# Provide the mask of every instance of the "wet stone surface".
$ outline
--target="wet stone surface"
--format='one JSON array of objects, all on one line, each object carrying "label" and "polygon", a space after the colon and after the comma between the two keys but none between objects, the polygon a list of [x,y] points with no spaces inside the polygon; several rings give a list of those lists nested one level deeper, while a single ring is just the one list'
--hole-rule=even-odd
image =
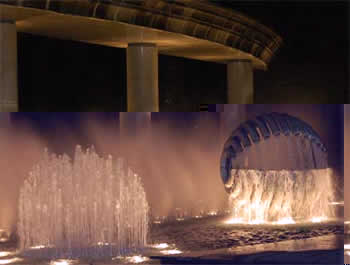
[{"label": "wet stone surface", "polygon": [[304,239],[327,235],[342,235],[344,232],[344,226],[340,223],[323,223],[307,224],[285,225],[251,225],[225,224],[224,221],[228,218],[218,217],[208,217],[208,218],[179,221],[175,223],[153,224],[151,227],[150,240],[155,243],[160,242],[166,242],[169,244],[175,244],[179,249],[187,251],[210,250],[267,243],[283,242],[281,241]]}]

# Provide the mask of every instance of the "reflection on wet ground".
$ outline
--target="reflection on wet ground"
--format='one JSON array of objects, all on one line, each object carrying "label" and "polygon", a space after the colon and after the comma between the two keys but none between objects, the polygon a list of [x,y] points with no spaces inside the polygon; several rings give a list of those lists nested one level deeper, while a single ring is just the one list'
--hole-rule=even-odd
[{"label": "reflection on wet ground", "polygon": [[189,220],[176,223],[160,224],[153,225],[151,229],[151,240],[158,242],[167,242],[176,245],[179,249],[183,249],[188,251],[209,250],[234,247],[268,243],[290,240],[296,240],[322,236],[327,235],[344,235],[344,224],[340,222],[318,223],[283,225],[259,225],[225,224],[226,217],[207,217],[201,220]]},{"label": "reflection on wet ground", "polygon": [[329,236],[324,236],[301,240],[289,240],[281,242],[229,248],[227,249],[222,249],[203,251],[196,251],[189,253],[185,256],[181,255],[173,258],[163,257],[158,257],[162,260],[171,263],[183,263],[187,264],[192,263],[201,263],[213,264],[217,263],[224,264],[293,264],[343,264],[343,235],[327,235]]},{"label": "reflection on wet ground", "polygon": [[17,253],[13,243],[0,243],[0,264],[55,265],[85,264],[89,265],[138,263],[143,264],[169,264],[208,263],[212,264],[223,263],[236,263],[245,264],[249,263],[270,264],[287,264],[286,260],[293,264],[325,264],[342,264],[343,260],[344,230],[343,224],[338,222],[329,223],[284,225],[248,225],[226,224],[227,217],[212,216],[205,218],[157,224],[153,224],[151,228],[148,248],[141,252],[125,257],[103,258],[92,261],[87,259],[75,260],[62,260],[34,259],[22,256]]}]

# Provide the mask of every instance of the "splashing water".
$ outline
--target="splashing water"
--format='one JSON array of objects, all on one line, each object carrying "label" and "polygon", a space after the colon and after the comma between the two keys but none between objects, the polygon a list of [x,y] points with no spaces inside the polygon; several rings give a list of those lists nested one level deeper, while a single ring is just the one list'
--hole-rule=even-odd
[{"label": "splashing water", "polygon": [[331,205],[335,198],[335,185],[332,180],[332,172],[328,165],[328,159],[326,149],[316,132],[307,124],[297,119],[287,115],[275,113],[260,116],[253,121],[248,121],[235,130],[225,143],[220,168],[226,191],[230,193],[229,204],[232,211],[232,218],[226,223],[273,224],[292,224],[298,222],[323,222],[335,217],[335,208]]},{"label": "splashing water", "polygon": [[334,199],[333,187],[330,169],[319,169],[299,171],[293,170],[264,170],[242,169],[233,169],[231,172],[234,190],[230,195],[229,202],[233,212],[232,219],[228,220],[227,223],[242,223],[259,224],[264,223],[281,224],[294,223],[300,220],[314,222],[327,219],[334,216],[333,209],[330,204]]},{"label": "splashing water", "polygon": [[[144,190],[139,177],[130,170],[125,173],[122,160],[118,159],[115,164],[111,156],[106,159],[98,156],[93,148],[84,151],[77,145],[73,162],[67,155],[59,156],[49,153],[45,150],[42,160],[36,165],[29,175],[20,191],[18,232],[20,239],[20,251],[32,248],[36,251],[29,254],[54,258],[94,257],[124,255],[137,251],[145,246],[148,230],[148,213],[149,209]],[[36,249],[35,246],[46,246]]]}]

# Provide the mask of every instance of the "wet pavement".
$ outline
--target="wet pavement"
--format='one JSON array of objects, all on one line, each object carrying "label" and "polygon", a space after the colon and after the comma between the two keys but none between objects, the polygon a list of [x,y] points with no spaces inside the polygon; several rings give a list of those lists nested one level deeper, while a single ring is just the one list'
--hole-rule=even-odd
[{"label": "wet pavement", "polygon": [[227,217],[221,217],[215,216],[202,219],[202,220],[195,219],[173,223],[153,225],[151,229],[150,238],[150,242],[165,242],[176,245],[180,249],[189,251],[210,250],[235,247],[269,243],[280,242],[290,240],[297,240],[323,236],[328,235],[344,235],[344,229],[343,223],[339,222],[298,224],[286,225],[254,225],[232,224],[226,224]]},{"label": "wet pavement", "polygon": [[213,217],[195,219],[159,224],[152,224],[150,234],[149,247],[139,253],[125,257],[102,258],[98,260],[61,260],[35,259],[24,257],[16,252],[15,243],[0,243],[0,264],[53,265],[86,264],[90,265],[107,264],[127,264],[131,263],[150,264],[188,264],[192,263],[203,264],[257,264],[344,264],[344,225],[339,222],[286,225],[250,225],[226,224],[224,217],[213,216]]}]

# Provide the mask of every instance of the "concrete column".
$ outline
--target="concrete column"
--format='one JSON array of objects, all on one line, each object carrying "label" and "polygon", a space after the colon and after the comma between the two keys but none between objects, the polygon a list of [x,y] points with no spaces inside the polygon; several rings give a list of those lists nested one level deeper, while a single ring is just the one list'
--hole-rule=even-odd
[{"label": "concrete column", "polygon": [[147,43],[133,43],[128,45],[127,52],[127,98],[128,112],[159,112],[159,100],[158,77],[158,51],[155,44]]},{"label": "concrete column", "polygon": [[0,112],[18,112],[18,96],[17,73],[17,37],[16,26],[14,22],[8,21],[0,21]]},{"label": "concrete column", "polygon": [[251,61],[247,60],[235,60],[229,62],[227,66],[227,91],[228,103],[231,104],[235,103],[238,104],[253,104],[253,67]]}]

